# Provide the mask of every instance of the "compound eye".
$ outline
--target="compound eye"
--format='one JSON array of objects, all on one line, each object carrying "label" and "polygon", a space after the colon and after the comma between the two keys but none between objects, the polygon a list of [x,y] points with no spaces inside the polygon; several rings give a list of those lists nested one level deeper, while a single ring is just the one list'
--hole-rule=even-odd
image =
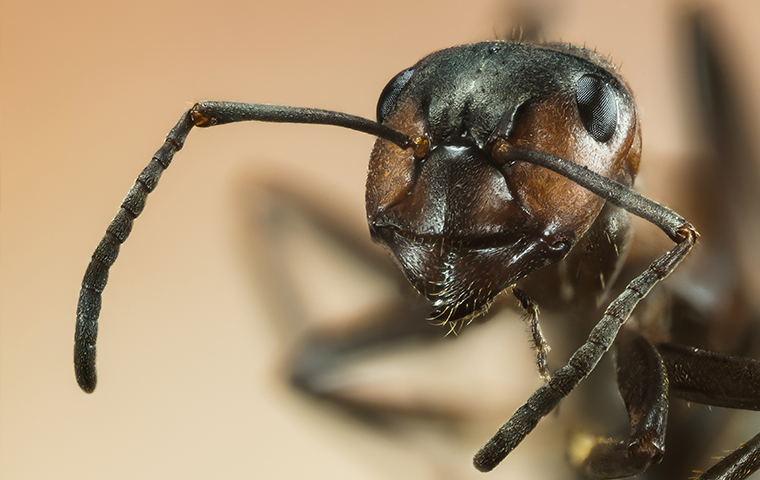
[{"label": "compound eye", "polygon": [[617,126],[618,112],[615,93],[610,85],[595,75],[588,74],[581,77],[576,84],[576,99],[580,117],[588,133],[599,142],[607,142],[613,135]]},{"label": "compound eye", "polygon": [[402,89],[405,87],[415,70],[415,67],[411,67],[397,74],[384,88],[379,98],[377,106],[377,122],[382,123],[385,117],[390,111],[398,96]]}]

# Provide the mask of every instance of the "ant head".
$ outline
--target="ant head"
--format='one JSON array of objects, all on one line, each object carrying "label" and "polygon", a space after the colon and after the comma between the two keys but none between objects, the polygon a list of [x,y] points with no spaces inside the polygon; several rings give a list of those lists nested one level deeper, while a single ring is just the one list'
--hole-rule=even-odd
[{"label": "ant head", "polygon": [[378,122],[425,141],[425,149],[402,149],[382,137],[376,142],[369,164],[366,194],[367,217],[373,238],[387,247],[415,288],[433,302],[434,316],[444,323],[469,319],[486,309],[496,295],[536,269],[563,259],[596,221],[605,201],[562,175],[503,154],[508,148],[517,147],[555,155],[630,186],[637,172],[640,154],[640,131],[631,94],[608,61],[584,48],[557,45],[540,46],[503,42],[491,42],[455,47],[434,53],[392,79],[382,93],[377,107]]}]

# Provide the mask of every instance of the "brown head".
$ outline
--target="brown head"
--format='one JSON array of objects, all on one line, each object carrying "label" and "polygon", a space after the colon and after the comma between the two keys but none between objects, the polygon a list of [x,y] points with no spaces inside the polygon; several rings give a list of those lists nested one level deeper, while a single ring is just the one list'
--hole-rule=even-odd
[{"label": "brown head", "polygon": [[429,145],[427,149],[402,149],[387,140],[378,138],[370,159],[366,193],[367,218],[373,238],[387,247],[413,286],[433,303],[433,318],[453,325],[485,311],[495,296],[531,272],[565,258],[598,218],[605,201],[569,179],[533,164],[517,160],[507,162],[495,151],[515,146],[552,154],[630,186],[638,169],[640,154],[640,131],[632,96],[609,62],[592,52],[578,47],[555,45],[538,46],[504,42],[489,42],[449,48],[432,54],[395,77],[384,90],[378,105],[378,121],[413,137],[425,138]]}]

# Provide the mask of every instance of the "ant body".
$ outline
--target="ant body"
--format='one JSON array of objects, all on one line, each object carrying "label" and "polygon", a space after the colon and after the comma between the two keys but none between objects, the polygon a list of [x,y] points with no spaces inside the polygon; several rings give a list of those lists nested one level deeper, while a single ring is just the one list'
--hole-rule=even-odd
[{"label": "ant body", "polygon": [[[630,189],[638,171],[641,152],[641,125],[630,91],[610,61],[584,48],[557,44],[535,45],[507,42],[488,42],[440,50],[395,76],[381,94],[377,110],[377,122],[331,111],[270,105],[201,101],[184,114],[133,186],[97,248],[83,280],[77,317],[74,358],[78,384],[88,393],[95,389],[95,348],[101,295],[110,269],[145,202],[191,129],[250,120],[273,122],[330,124],[378,136],[370,161],[366,193],[367,220],[373,240],[385,246],[416,291],[432,304],[431,320],[455,331],[487,311],[501,292],[512,292],[528,316],[540,374],[546,381],[476,455],[475,466],[483,472],[495,468],[550,411],[592,372],[606,351],[616,348],[619,388],[630,417],[632,431],[627,441],[595,440],[575,460],[588,475],[601,478],[620,478],[639,474],[662,459],[670,397],[731,408],[760,409],[760,363],[750,359],[677,346],[670,342],[670,319],[651,302],[645,306],[647,321],[629,320],[636,306],[688,256],[699,234],[683,217]],[[616,296],[567,365],[550,374],[545,358],[549,348],[538,325],[537,304],[555,303],[579,316],[596,314],[599,300],[612,293]],[[621,287],[616,281],[623,271],[629,239],[629,212],[660,227],[676,245]],[[760,467],[760,434],[700,477],[742,480]]]}]

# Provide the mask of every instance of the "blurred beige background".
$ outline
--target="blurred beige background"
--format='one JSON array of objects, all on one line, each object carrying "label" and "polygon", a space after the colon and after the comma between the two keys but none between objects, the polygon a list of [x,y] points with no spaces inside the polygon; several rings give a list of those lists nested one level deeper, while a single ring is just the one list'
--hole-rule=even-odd
[{"label": "blurred beige background", "polygon": [[[431,451],[422,437],[408,443],[343,422],[291,395],[281,379],[282,346],[255,292],[240,251],[236,188],[241,178],[265,172],[290,172],[292,181],[325,187],[349,200],[345,213],[362,229],[364,175],[372,137],[328,127],[247,124],[194,132],[151,198],[114,268],[105,294],[99,345],[100,386],[92,396],[81,393],[74,380],[71,362],[75,307],[81,278],[91,254],[128,188],[185,108],[202,99],[257,101],[328,108],[373,117],[378,92],[393,75],[432,51],[453,44],[489,39],[508,29],[515,7],[500,0],[442,0],[355,2],[341,0],[258,2],[155,1],[151,2],[1,0],[0,13],[0,479],[239,478],[482,478],[468,467],[471,451]],[[643,112],[646,158],[687,158],[690,151],[673,63],[678,58],[676,1],[613,2],[547,2],[549,38],[594,46],[621,65]],[[717,16],[726,26],[726,40],[738,50],[747,102],[760,118],[760,4],[755,0],[715,1]],[[553,478],[548,464],[563,459],[534,453],[527,441],[492,478],[506,477],[525,467],[533,478]],[[665,182],[655,175],[661,167],[645,163],[643,184],[652,191]],[[524,337],[517,338],[517,354],[527,366],[533,361]],[[536,385],[530,383],[514,394],[516,407]],[[542,425],[544,438],[552,439],[552,430]]]}]

